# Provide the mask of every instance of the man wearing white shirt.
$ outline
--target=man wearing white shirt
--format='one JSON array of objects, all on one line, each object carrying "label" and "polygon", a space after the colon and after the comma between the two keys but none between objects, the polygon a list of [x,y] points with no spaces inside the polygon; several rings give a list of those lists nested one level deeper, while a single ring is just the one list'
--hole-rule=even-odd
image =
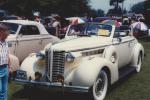
[{"label": "man wearing white shirt", "polygon": [[9,64],[9,57],[8,44],[6,40],[5,40],[9,34],[9,32],[8,27],[4,26],[5,25],[0,24],[0,100],[7,100],[7,96],[8,84],[8,78],[9,70],[8,72],[9,68],[8,66]]}]

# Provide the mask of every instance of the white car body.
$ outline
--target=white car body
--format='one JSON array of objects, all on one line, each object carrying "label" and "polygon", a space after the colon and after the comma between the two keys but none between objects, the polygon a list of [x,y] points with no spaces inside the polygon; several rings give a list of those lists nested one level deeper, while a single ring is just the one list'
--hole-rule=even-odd
[{"label": "white car body", "polygon": [[[1,23],[6,24],[7,24],[9,28],[10,28],[10,31],[14,31],[14,30],[11,30],[11,29],[15,29],[15,30],[16,31],[12,33],[14,34],[10,34],[7,39],[9,47],[9,51],[11,60],[12,71],[16,71],[20,66],[20,64],[29,54],[34,52],[38,52],[43,48],[49,43],[51,43],[55,42],[59,40],[58,38],[53,36],[48,33],[43,25],[39,23],[34,21],[22,20],[3,20],[5,21],[1,21]],[[29,34],[21,33],[22,30],[25,30],[25,27],[30,27],[35,28],[36,31],[37,29],[37,34],[34,34],[34,32],[31,34]]]},{"label": "white car body", "polygon": [[[137,68],[138,64],[137,64],[140,54],[141,59],[143,59],[144,51],[143,47],[132,34],[132,30],[124,30],[124,32],[115,32],[116,28],[115,26],[107,26],[112,28],[108,36],[108,30],[91,28],[93,30],[89,31],[89,30],[84,33],[94,34],[89,32],[98,32],[99,35],[96,35],[84,36],[86,34],[81,34],[82,36],[74,35],[70,35],[72,26],[70,26],[68,30],[64,40],[59,41],[59,42],[54,44],[50,44],[45,47],[40,56],[36,54],[32,54],[25,59],[21,65],[20,69],[22,73],[26,73],[27,77],[24,79],[16,79],[18,82],[26,84],[34,84],[43,85],[47,84],[47,85],[55,87],[59,87],[64,86],[65,89],[71,89],[68,91],[74,91],[72,90],[79,91],[88,91],[91,87],[95,86],[97,78],[99,75],[101,71],[105,71],[107,74],[107,78],[109,79],[109,83],[112,84],[116,82],[121,76],[120,70],[126,68],[126,66],[126,65],[131,64],[127,68],[136,69],[137,71],[141,71]],[[42,77],[46,76],[48,81],[36,82],[35,79],[36,81],[35,73],[37,72],[41,73]],[[102,100],[105,96],[105,92],[103,96],[99,98],[93,94],[95,100]],[[90,23],[89,22],[88,27],[95,25],[104,26],[99,24]],[[42,57],[42,53],[45,57],[43,60]],[[18,75],[22,75],[19,72],[18,73]],[[102,32],[104,33],[99,33]],[[119,34],[121,35],[116,35]],[[18,76],[21,77],[23,76]]]}]

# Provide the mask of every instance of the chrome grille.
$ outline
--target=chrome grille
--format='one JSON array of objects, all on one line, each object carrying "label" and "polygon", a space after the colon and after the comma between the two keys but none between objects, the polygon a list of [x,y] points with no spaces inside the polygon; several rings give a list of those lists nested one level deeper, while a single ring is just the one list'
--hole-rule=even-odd
[{"label": "chrome grille", "polygon": [[52,80],[53,82],[57,82],[57,76],[60,76],[58,75],[63,76],[64,74],[64,70],[65,56],[65,51],[53,51],[53,59],[52,64],[53,62],[52,73]]},{"label": "chrome grille", "polygon": [[57,76],[63,76],[64,75],[64,71],[65,57],[65,51],[52,51],[49,49],[45,51],[45,64],[46,62],[45,74],[47,77],[52,82],[57,82]]}]

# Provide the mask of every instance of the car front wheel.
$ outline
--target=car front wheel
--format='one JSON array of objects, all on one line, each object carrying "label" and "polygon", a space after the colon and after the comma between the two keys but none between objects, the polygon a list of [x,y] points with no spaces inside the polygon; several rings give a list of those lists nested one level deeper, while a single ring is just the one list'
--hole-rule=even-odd
[{"label": "car front wheel", "polygon": [[107,92],[108,84],[108,80],[107,73],[103,70],[102,70],[99,75],[93,86],[93,91],[92,89],[93,95],[94,100],[103,100],[105,97]]}]

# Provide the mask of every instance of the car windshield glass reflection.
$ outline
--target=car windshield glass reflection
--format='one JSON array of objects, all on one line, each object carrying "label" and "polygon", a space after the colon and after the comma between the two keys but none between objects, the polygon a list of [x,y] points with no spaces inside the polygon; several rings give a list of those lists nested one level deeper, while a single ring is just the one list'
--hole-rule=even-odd
[{"label": "car windshield glass reflection", "polygon": [[7,26],[10,30],[10,34],[16,34],[17,31],[19,26],[20,25],[12,23],[0,22],[3,24]]},{"label": "car windshield glass reflection", "polygon": [[68,31],[68,36],[74,35],[81,36],[90,36],[94,35],[99,36],[106,36],[106,37],[110,36],[110,34],[112,30],[112,26],[108,25],[98,24],[77,24],[79,25],[74,25],[70,26],[69,33]]}]

